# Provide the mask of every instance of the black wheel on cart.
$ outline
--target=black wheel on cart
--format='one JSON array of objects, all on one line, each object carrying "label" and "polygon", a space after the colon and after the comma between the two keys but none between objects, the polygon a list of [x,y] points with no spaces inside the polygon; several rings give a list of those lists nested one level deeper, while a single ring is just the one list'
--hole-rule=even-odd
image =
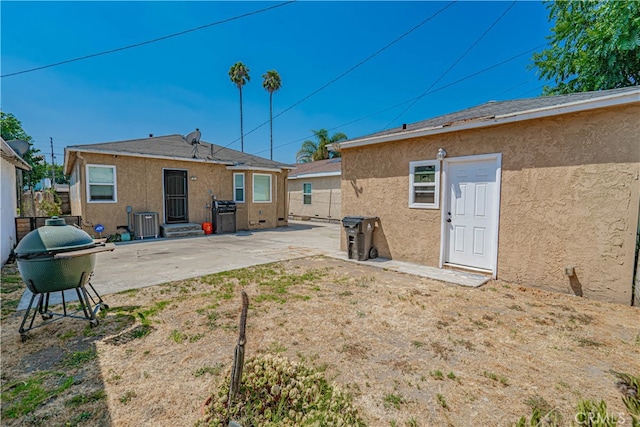
[{"label": "black wheel on cart", "polygon": [[103,310],[108,310],[109,308],[110,307],[106,304],[101,304],[100,307],[101,312]]},{"label": "black wheel on cart", "polygon": [[99,322],[97,319],[93,319],[91,320],[90,321],[90,327],[94,327],[98,326]]},{"label": "black wheel on cart", "polygon": [[54,316],[50,313],[42,313],[41,316],[42,319],[46,321],[47,320],[51,319]]},{"label": "black wheel on cart", "polygon": [[369,252],[369,258],[372,259],[376,259],[378,256],[378,252],[376,248],[372,246]]}]

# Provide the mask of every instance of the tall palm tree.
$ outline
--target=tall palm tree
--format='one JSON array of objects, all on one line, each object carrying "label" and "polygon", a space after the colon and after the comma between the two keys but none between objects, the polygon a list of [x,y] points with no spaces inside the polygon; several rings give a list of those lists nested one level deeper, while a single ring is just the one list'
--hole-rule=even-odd
[{"label": "tall palm tree", "polygon": [[273,160],[273,116],[272,111],[273,113],[272,105],[273,93],[281,88],[281,80],[280,76],[276,70],[268,70],[263,76],[263,88],[268,91],[270,96],[269,100],[270,106],[270,159]]},{"label": "tall palm tree", "polygon": [[238,87],[240,96],[240,120],[241,142],[241,151],[244,152],[244,144],[243,121],[242,96],[242,88],[246,83],[250,81],[249,70],[242,62],[238,62],[231,67],[228,73],[232,83],[233,83]]},{"label": "tall palm tree", "polygon": [[318,142],[316,142],[309,140],[304,141],[300,150],[296,155],[296,162],[303,163],[332,158],[340,157],[340,152],[329,152],[327,146],[334,143],[347,140],[349,138],[342,132],[335,133],[329,137],[327,129],[321,129],[319,130],[312,130]]}]

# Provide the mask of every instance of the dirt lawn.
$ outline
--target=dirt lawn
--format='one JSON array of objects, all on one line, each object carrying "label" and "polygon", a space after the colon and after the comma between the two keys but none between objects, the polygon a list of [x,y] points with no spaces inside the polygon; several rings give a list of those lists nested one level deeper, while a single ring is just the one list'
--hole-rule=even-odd
[{"label": "dirt lawn", "polygon": [[268,352],[323,369],[328,379],[351,393],[363,419],[371,426],[509,426],[536,408],[556,411],[567,425],[574,420],[578,400],[606,400],[609,412],[620,415],[630,426],[613,371],[640,375],[640,310],[495,281],[475,290],[359,264],[319,256],[229,272],[122,293],[102,296],[111,308],[100,313],[100,325],[91,329],[86,321],[66,318],[30,332],[30,339],[21,344],[18,329],[22,314],[11,311],[24,288],[9,282],[10,268],[3,270],[2,373],[2,425],[163,426],[192,426],[200,416],[201,407],[232,360],[240,308],[240,289],[246,290],[250,297],[246,351],[247,357]]}]

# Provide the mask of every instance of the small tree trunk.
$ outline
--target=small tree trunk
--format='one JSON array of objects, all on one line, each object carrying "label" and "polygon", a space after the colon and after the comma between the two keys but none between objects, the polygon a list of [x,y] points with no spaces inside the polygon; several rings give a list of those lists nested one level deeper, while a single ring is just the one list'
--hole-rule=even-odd
[{"label": "small tree trunk", "polygon": [[249,303],[248,297],[245,291],[242,291],[242,308],[239,327],[239,337],[235,348],[233,368],[232,367],[228,404],[228,410],[231,408],[233,399],[239,390],[242,377],[244,358],[244,348],[246,341],[245,331],[246,327],[246,321]]}]

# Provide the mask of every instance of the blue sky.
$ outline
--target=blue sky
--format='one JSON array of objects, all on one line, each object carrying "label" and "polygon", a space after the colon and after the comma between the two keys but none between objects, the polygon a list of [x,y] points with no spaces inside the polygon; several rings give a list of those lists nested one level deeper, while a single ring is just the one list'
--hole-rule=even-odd
[{"label": "blue sky", "polygon": [[[205,141],[240,150],[239,93],[228,77],[229,67],[240,60],[250,68],[251,81],[243,88],[245,152],[269,158],[269,96],[262,86],[262,74],[274,68],[282,76],[282,89],[274,94],[274,160],[292,164],[303,140],[312,138],[311,130],[324,128],[353,138],[481,104],[487,101],[539,96],[543,84],[529,67],[532,52],[541,50],[551,29],[545,6],[539,2],[441,2],[421,1],[399,2],[367,1],[341,2],[301,1],[285,4],[281,2],[163,2],[27,2],[1,1],[1,109],[16,116],[50,162],[49,137],[53,138],[57,163],[63,163],[63,146],[141,138],[149,135],[186,134],[198,127]],[[136,44],[282,4],[275,8],[149,44],[26,73],[5,75]],[[429,92],[414,103],[414,98]]]}]

